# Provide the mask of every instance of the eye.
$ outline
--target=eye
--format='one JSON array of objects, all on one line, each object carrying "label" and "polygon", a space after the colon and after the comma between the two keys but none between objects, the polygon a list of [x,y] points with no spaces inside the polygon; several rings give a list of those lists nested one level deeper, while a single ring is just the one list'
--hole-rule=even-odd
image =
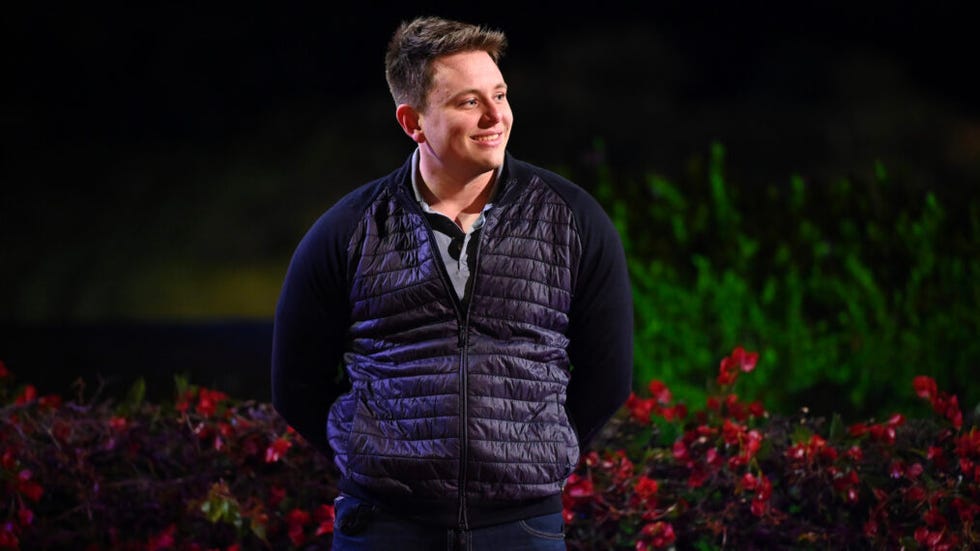
[{"label": "eye", "polygon": [[497,101],[504,101],[506,98],[506,93],[504,92],[499,92],[494,96]]},{"label": "eye", "polygon": [[478,102],[477,99],[473,98],[469,98],[462,101],[461,105],[465,107],[471,107],[476,106]]}]

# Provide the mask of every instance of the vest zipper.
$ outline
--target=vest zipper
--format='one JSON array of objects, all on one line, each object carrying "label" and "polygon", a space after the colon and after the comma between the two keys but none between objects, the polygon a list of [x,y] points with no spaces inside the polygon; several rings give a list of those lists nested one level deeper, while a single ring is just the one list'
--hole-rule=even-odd
[{"label": "vest zipper", "polygon": [[[470,300],[465,303],[457,296],[454,286],[446,268],[442,253],[437,247],[432,228],[424,212],[419,209],[418,213],[426,227],[429,245],[435,253],[433,259],[440,274],[446,291],[456,313],[458,325],[457,344],[459,355],[460,403],[459,412],[459,426],[460,452],[458,486],[458,522],[460,533],[464,534],[468,529],[468,515],[465,495],[467,454],[469,443],[467,426],[468,422],[468,409],[467,390],[468,384],[467,369],[468,321]],[[484,237],[482,234],[477,244],[476,256],[467,286],[471,288],[476,276],[476,269],[479,263],[479,251]]]},{"label": "vest zipper", "polygon": [[[459,524],[464,533],[469,530],[468,510],[466,500],[467,467],[469,446],[468,427],[468,337],[469,317],[480,264],[482,244],[486,238],[489,220],[488,216],[484,222],[474,253],[473,266],[467,286],[470,290],[468,298],[464,305],[458,339],[460,350],[460,384],[461,388],[460,403],[460,415],[461,443],[459,489]],[[451,285],[447,288],[455,298],[455,292]]]}]

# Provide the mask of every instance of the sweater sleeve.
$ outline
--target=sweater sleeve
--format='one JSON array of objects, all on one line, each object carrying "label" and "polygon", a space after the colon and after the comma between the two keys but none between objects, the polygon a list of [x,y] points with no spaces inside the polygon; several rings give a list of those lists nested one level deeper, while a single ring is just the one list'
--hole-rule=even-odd
[{"label": "sweater sleeve", "polygon": [[610,219],[593,198],[580,198],[575,206],[583,250],[570,317],[569,350],[572,369],[568,392],[568,411],[577,429],[581,448],[585,449],[602,427],[626,400],[632,387],[633,357],[633,314],[632,293],[624,250],[619,236]]},{"label": "sweater sleeve", "polygon": [[271,380],[273,406],[291,427],[316,448],[329,455],[330,451],[326,431],[328,413],[331,405],[349,386],[343,374],[341,365],[349,322],[349,313],[346,276],[346,249],[355,221],[355,215],[343,199],[318,220],[300,242],[289,265],[275,312],[272,353]]}]

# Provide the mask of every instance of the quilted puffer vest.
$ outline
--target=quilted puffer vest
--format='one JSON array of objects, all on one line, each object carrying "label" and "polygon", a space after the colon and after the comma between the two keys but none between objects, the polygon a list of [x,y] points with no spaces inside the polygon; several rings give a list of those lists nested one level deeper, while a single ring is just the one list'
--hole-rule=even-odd
[{"label": "quilted puffer vest", "polygon": [[468,307],[459,305],[423,215],[405,189],[391,185],[380,192],[357,226],[348,249],[351,315],[349,352],[344,356],[353,389],[336,401],[330,412],[330,440],[341,475],[373,493],[422,499],[519,500],[556,495],[578,459],[578,444],[564,407],[569,373],[566,330],[581,247],[569,207],[541,180],[534,176],[522,188],[509,181],[497,203],[487,213],[472,275],[472,291]]}]

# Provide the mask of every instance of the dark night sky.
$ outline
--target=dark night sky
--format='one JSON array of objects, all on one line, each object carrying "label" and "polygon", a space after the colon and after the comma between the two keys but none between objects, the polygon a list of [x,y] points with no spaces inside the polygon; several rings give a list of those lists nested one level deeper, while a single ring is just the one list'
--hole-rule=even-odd
[{"label": "dark night sky", "polygon": [[[287,105],[316,106],[315,117],[327,117],[365,94],[385,94],[381,63],[384,44],[397,21],[428,10],[389,9],[399,3],[368,3],[378,8],[369,10],[301,7],[299,3],[248,10],[211,7],[101,7],[95,3],[60,9],[28,7],[29,12],[4,17],[9,98],[4,122],[21,147],[100,141],[148,145],[221,141],[254,130],[255,120]],[[658,59],[615,50],[620,44],[595,41],[640,31],[657,39],[640,47],[656,46],[667,51],[671,65],[662,75],[691,103],[767,93],[818,99],[828,93],[824,65],[840,62],[847,51],[883,52],[901,66],[911,82],[977,113],[977,82],[970,67],[972,37],[966,16],[951,8],[896,8],[865,4],[845,8],[822,2],[812,9],[709,2],[683,7],[644,8],[644,12],[614,10],[583,13],[555,1],[520,10],[435,9],[430,11],[497,26],[509,33],[512,48],[504,62],[557,81],[563,72],[580,70],[572,64],[529,67],[537,60],[548,59],[551,48],[589,45],[602,63],[583,66],[592,71],[581,80],[600,90],[601,67],[617,78],[609,87],[657,86],[659,67],[617,67],[620,63]],[[602,120],[604,105],[616,97],[596,97],[586,113],[574,114],[594,124],[620,124]],[[765,77],[768,91],[751,82]]]},{"label": "dark night sky", "polygon": [[[705,2],[626,11],[609,2],[586,10],[545,1],[530,8],[405,8],[406,3],[366,3],[339,8],[288,3],[258,8],[168,4],[156,7],[43,4],[17,7],[0,21],[4,44],[3,129],[0,259],[0,319],[127,316],[134,291],[112,291],[110,281],[159,270],[162,263],[279,266],[313,217],[346,189],[387,172],[409,152],[410,145],[395,125],[383,75],[383,46],[399,21],[420,13],[434,13],[503,28],[511,46],[503,62],[517,119],[511,148],[518,156],[549,167],[581,171],[596,138],[603,138],[610,163],[625,172],[655,170],[674,177],[715,139],[727,144],[731,173],[745,185],[786,180],[795,170],[817,179],[869,168],[873,158],[903,164],[927,185],[951,182],[976,165],[980,88],[972,66],[974,31],[968,18],[954,8],[902,8],[881,4],[762,7],[755,3]],[[250,312],[269,312],[270,300]]]}]

